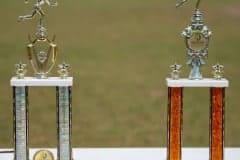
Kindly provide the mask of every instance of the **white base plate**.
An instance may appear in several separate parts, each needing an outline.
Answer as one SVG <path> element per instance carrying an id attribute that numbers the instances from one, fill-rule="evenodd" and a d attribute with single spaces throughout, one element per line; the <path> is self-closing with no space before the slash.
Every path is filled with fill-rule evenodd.
<path id="1" fill-rule="evenodd" d="M 166 157 L 167 152 L 166 148 L 74 148 L 73 151 L 73 159 L 76 160 L 167 160 L 167 155 Z M 182 153 L 182 160 L 209 160 L 209 149 L 207 148 L 183 148 Z M 239 160 L 240 158 L 240 148 L 225 148 L 224 160 Z M 0 160 L 13 160 L 13 153 L 8 153 L 6 154 L 0 154 Z M 40 149 L 30 149 L 30 160 L 32 160 L 34 152 L 35 153 Z M 53 149 L 47 149 L 54 153 L 54 156 L 56 160 L 56 156 L 57 150 L 52 148 Z M 4 150 L 5 149 L 0 149 L 0 152 Z"/>
<path id="2" fill-rule="evenodd" d="M 24 77 L 24 79 L 19 79 L 16 77 L 12 77 L 11 82 L 10 80 L 10 85 L 13 86 L 19 86 L 17 87 L 24 86 L 72 86 L 73 84 L 73 77 L 67 77 L 66 79 L 62 79 L 59 77 L 49 77 L 45 79 L 39 79 L 35 77 Z"/>
<path id="3" fill-rule="evenodd" d="M 181 79 L 176 80 L 169 78 L 166 79 L 167 85 L 169 87 L 228 87 L 229 85 L 229 81 L 225 79 L 218 80 L 207 78 L 200 80 Z"/>

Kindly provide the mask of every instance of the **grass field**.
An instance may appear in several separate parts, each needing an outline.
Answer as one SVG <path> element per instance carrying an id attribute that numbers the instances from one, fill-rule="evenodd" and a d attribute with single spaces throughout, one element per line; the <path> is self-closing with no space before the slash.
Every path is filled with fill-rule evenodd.
<path id="1" fill-rule="evenodd" d="M 189 68 L 186 64 L 186 57 L 183 39 L 180 35 L 183 28 L 190 23 L 194 1 L 178 10 L 174 9 L 176 1 L 150 0 L 77 0 L 67 1 L 59 0 L 59 6 L 55 8 L 45 8 L 48 14 L 45 23 L 48 27 L 49 36 L 56 34 L 59 47 L 58 63 L 65 61 L 71 64 L 71 74 L 74 78 L 73 97 L 73 147 L 148 147 L 167 146 L 167 88 L 165 84 L 165 78 L 169 76 L 169 66 L 176 61 L 183 65 L 182 77 L 188 77 Z M 223 1 L 209 0 L 202 3 L 201 7 L 204 14 L 205 22 L 213 32 L 207 63 L 202 69 L 205 77 L 211 77 L 211 66 L 220 61 L 225 67 L 225 76 L 231 81 L 226 93 L 226 146 L 240 146 L 240 126 L 237 122 L 240 122 L 240 98 L 239 94 L 240 86 L 240 54 L 240 4 L 239 0 L 227 0 Z M 31 11 L 32 3 L 25 5 L 23 0 L 9 0 L 1 3 L 0 10 L 2 17 L 0 25 L 0 93 L 3 93 L 0 97 L 0 148 L 12 147 L 12 91 L 8 81 L 14 74 L 14 64 L 22 61 L 29 64 L 26 54 L 27 35 L 35 32 L 36 21 L 17 23 L 17 17 Z M 55 93 L 55 88 L 30 88 L 30 146 L 35 147 L 55 147 L 57 143 L 56 138 Z M 184 146 L 208 146 L 208 138 L 209 94 L 209 89 L 193 89 L 187 88 L 185 92 L 184 103 L 184 131 L 183 142 Z M 30 64 L 28 75 L 32 74 Z M 56 69 L 52 72 L 56 74 Z"/>

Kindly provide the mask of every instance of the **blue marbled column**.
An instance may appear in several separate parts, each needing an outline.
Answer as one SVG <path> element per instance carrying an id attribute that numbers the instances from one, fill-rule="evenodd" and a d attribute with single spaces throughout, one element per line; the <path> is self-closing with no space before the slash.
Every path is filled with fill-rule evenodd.
<path id="1" fill-rule="evenodd" d="M 27 92 L 28 88 L 26 87 L 13 87 L 14 97 L 14 136 L 15 152 L 14 159 L 17 160 L 28 160 L 28 116 L 28 109 L 27 96 Z"/>
<path id="2" fill-rule="evenodd" d="M 72 159 L 71 140 L 71 87 L 57 87 L 57 91 L 58 107 L 57 105 L 58 111 L 58 160 L 70 160 Z"/>

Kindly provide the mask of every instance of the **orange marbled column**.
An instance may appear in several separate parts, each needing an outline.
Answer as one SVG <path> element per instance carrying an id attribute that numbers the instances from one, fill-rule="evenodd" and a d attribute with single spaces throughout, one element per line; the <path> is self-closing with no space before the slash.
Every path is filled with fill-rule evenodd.
<path id="1" fill-rule="evenodd" d="M 223 160 L 224 150 L 224 104 L 225 92 L 225 88 L 212 88 L 210 89 L 211 93 L 211 97 L 210 122 L 210 160 Z"/>
<path id="2" fill-rule="evenodd" d="M 168 90 L 168 160 L 181 160 L 181 145 L 182 123 L 182 90 L 184 90 L 180 87 L 169 87 Z"/>

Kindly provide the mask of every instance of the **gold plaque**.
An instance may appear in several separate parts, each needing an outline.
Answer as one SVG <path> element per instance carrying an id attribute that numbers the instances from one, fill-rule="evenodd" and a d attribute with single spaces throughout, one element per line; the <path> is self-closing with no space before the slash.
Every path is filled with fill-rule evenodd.
<path id="1" fill-rule="evenodd" d="M 53 155 L 50 151 L 45 150 L 41 150 L 37 152 L 36 152 L 34 156 L 33 160 L 54 160 L 54 156 Z"/>

